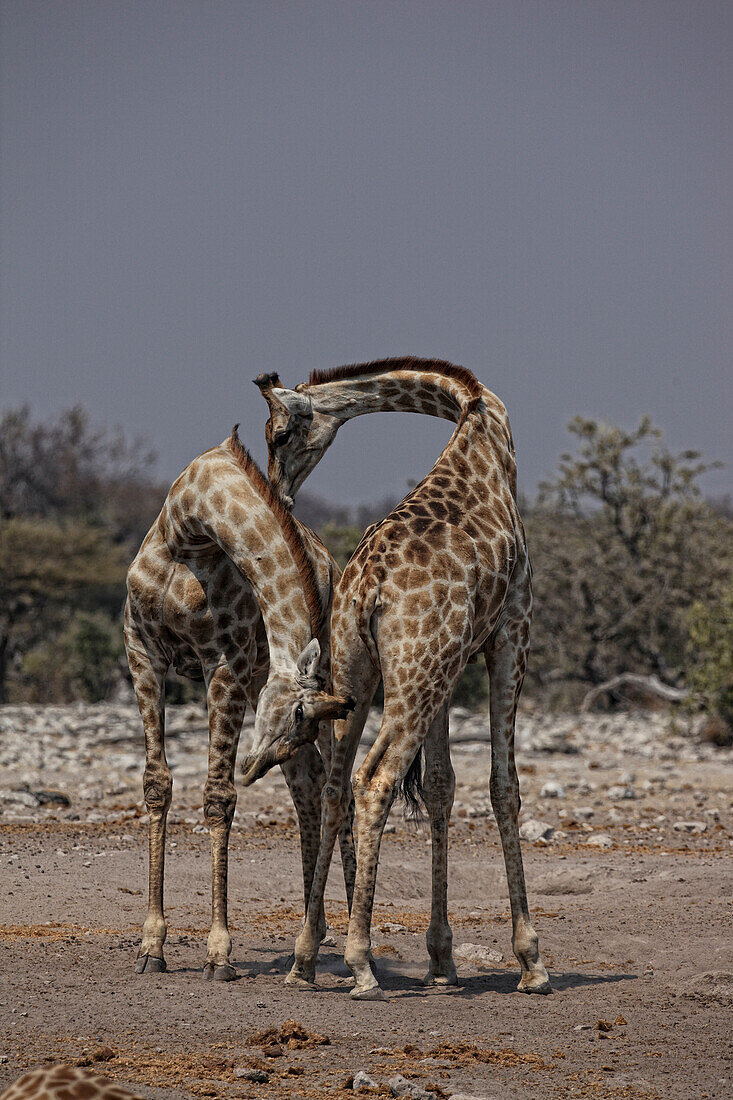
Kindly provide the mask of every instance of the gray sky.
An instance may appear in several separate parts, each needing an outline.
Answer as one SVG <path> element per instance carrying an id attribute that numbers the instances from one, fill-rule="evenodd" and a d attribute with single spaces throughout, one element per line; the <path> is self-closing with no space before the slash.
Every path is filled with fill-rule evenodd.
<path id="1" fill-rule="evenodd" d="M 674 448 L 699 447 L 709 456 L 731 463 L 731 258 L 733 6 L 728 0 L 554 0 L 550 2 L 344 2 L 148 0 L 3 0 L 1 45 L 2 341 L 0 407 L 28 401 L 39 416 L 82 401 L 97 420 L 148 436 L 160 454 L 159 472 L 171 479 L 194 455 L 223 438 L 235 421 L 254 454 L 263 460 L 265 405 L 250 381 L 259 371 L 276 369 L 291 386 L 315 368 L 405 353 L 442 357 L 468 366 L 507 403 L 516 439 L 521 485 L 530 492 L 568 444 L 563 425 L 577 412 L 630 426 L 649 412 Z M 447 424 L 404 414 L 362 418 L 346 426 L 306 487 L 334 501 L 376 500 L 426 472 L 450 432 Z M 712 494 L 728 491 L 731 466 L 705 481 Z"/>

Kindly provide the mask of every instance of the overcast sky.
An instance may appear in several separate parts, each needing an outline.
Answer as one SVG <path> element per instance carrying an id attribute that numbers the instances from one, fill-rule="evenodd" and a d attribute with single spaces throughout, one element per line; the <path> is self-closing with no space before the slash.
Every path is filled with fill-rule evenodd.
<path id="1" fill-rule="evenodd" d="M 192 457 L 222 439 L 238 419 L 243 440 L 263 460 L 265 405 L 250 380 L 262 370 L 278 370 L 287 385 L 305 380 L 311 368 L 404 354 L 442 357 L 469 367 L 506 402 L 515 434 L 521 485 L 530 493 L 568 444 L 564 424 L 577 412 L 630 426 L 649 412 L 673 448 L 696 447 L 731 464 L 731 257 L 733 10 L 730 0 L 545 0 L 541 2 L 214 0 L 3 0 L 0 64 L 2 308 L 1 408 L 27 401 L 39 417 L 81 401 L 98 421 L 148 436 L 160 454 L 158 473 L 171 480 Z M 404 414 L 365 417 L 346 426 L 306 487 L 334 501 L 375 501 L 426 472 L 450 433 L 448 424 Z M 731 465 L 705 480 L 709 493 L 725 493 L 731 482 Z"/>

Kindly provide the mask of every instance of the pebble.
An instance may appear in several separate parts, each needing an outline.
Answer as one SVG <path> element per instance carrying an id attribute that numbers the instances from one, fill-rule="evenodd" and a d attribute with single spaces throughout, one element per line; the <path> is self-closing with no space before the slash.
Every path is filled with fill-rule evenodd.
<path id="1" fill-rule="evenodd" d="M 521 838 L 531 842 L 536 842 L 541 840 L 546 842 L 550 840 L 554 834 L 555 830 L 550 824 L 533 819 L 529 819 L 522 824 L 519 831 Z"/>
<path id="2" fill-rule="evenodd" d="M 586 821 L 592 819 L 595 815 L 595 811 L 593 807 L 589 806 L 579 806 L 574 809 L 573 813 L 576 819 L 580 821 Z"/>
<path id="3" fill-rule="evenodd" d="M 266 1071 L 244 1067 L 238 1067 L 234 1069 L 234 1076 L 239 1079 L 255 1083 L 269 1083 L 269 1075 Z"/>
<path id="4" fill-rule="evenodd" d="M 614 843 L 612 837 L 606 833 L 591 833 L 584 842 L 585 845 L 595 847 L 606 849 L 612 848 Z"/>
<path id="5" fill-rule="evenodd" d="M 614 785 L 607 790 L 607 796 L 611 801 L 632 800 L 637 798 L 634 788 L 630 786 L 626 786 Z"/>
<path id="6" fill-rule="evenodd" d="M 7 1064 L 9 1061 L 9 1057 L 6 1055 L 0 1055 L 0 1064 Z"/>
<path id="7" fill-rule="evenodd" d="M 707 827 L 707 823 L 700 821 L 678 821 L 673 823 L 672 829 L 678 832 L 685 832 L 691 834 L 700 834 L 706 831 Z"/>
<path id="8" fill-rule="evenodd" d="M 403 933 L 408 931 L 407 927 L 402 924 L 391 922 L 383 922 L 379 927 L 380 932 L 388 934 L 389 933 Z"/>
<path id="9" fill-rule="evenodd" d="M 492 968 L 495 964 L 503 961 L 503 956 L 501 952 L 472 943 L 465 943 L 455 948 L 453 954 L 456 959 L 463 962 L 470 962 L 479 966 Z"/>
<path id="10" fill-rule="evenodd" d="M 379 1088 L 378 1084 L 365 1070 L 359 1070 L 354 1075 L 352 1087 L 354 1091 L 365 1091 Z"/>
<path id="11" fill-rule="evenodd" d="M 436 1092 L 426 1090 L 417 1084 L 406 1079 L 399 1074 L 388 1080 L 388 1086 L 393 1097 L 408 1098 L 408 1100 L 438 1100 Z"/>
<path id="12" fill-rule="evenodd" d="M 540 796 L 544 798 L 565 798 L 566 794 L 565 788 L 560 783 L 554 782 L 547 782 L 541 787 Z"/>

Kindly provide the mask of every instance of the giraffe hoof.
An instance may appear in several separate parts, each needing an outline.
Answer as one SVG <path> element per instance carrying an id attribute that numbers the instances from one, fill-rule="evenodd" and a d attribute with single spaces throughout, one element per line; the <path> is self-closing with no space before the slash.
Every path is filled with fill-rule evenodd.
<path id="1" fill-rule="evenodd" d="M 522 977 L 517 988 L 521 992 L 528 994 L 550 995 L 553 991 L 547 972 Z"/>
<path id="2" fill-rule="evenodd" d="M 238 976 L 235 968 L 229 964 L 224 964 L 208 963 L 204 966 L 203 973 L 204 979 L 208 981 L 215 981 L 226 982 L 235 980 Z"/>
<path id="3" fill-rule="evenodd" d="M 315 975 L 312 981 L 301 973 L 291 970 L 285 979 L 285 984 L 298 989 L 308 991 L 314 991 L 318 988 L 315 982 Z"/>
<path id="4" fill-rule="evenodd" d="M 457 973 L 454 966 L 451 973 L 446 975 L 442 974 L 436 974 L 429 972 L 423 980 L 423 984 L 427 987 L 433 987 L 437 986 L 446 987 L 455 987 L 459 985 Z"/>
<path id="5" fill-rule="evenodd" d="M 350 997 L 355 1000 L 372 1001 L 381 1001 L 385 1000 L 385 995 L 382 990 L 378 985 L 367 987 L 363 987 L 355 986 L 350 993 Z"/>
<path id="6" fill-rule="evenodd" d="M 167 965 L 164 958 L 150 955 L 146 953 L 138 957 L 135 963 L 135 971 L 137 974 L 148 973 L 159 973 L 167 971 Z"/>

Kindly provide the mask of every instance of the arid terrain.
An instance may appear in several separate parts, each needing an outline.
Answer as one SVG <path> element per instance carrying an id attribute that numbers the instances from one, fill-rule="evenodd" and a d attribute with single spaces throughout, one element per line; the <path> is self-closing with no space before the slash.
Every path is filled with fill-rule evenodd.
<path id="1" fill-rule="evenodd" d="M 533 918 L 556 993 L 547 999 L 517 994 L 518 966 L 511 952 L 508 900 L 499 841 L 488 798 L 489 748 L 485 743 L 456 743 L 453 754 L 458 783 L 451 838 L 450 909 L 460 988 L 438 993 L 424 989 L 430 870 L 429 828 L 404 822 L 396 805 L 383 843 L 372 940 L 386 997 L 382 1003 L 352 1003 L 341 955 L 347 915 L 338 855 L 332 868 L 327 907 L 332 936 L 322 949 L 318 992 L 301 992 L 284 986 L 284 974 L 302 913 L 297 830 L 286 787 L 278 771 L 241 794 L 231 842 L 230 915 L 238 980 L 225 984 L 202 981 L 210 886 L 208 842 L 200 806 L 206 762 L 205 716 L 199 705 L 169 709 L 168 740 L 175 785 L 167 854 L 168 973 L 136 977 L 133 968 L 146 901 L 147 825 L 141 797 L 142 731 L 134 706 L 120 706 L 0 708 L 0 1089 L 30 1067 L 61 1060 L 93 1065 L 150 1098 L 227 1097 L 349 1097 L 355 1073 L 367 1072 L 385 1096 L 395 1075 L 441 1098 L 465 1093 L 482 1098 L 558 1097 L 715 1098 L 731 1094 L 730 1038 L 733 977 L 730 751 L 699 744 L 683 715 L 651 714 L 545 716 L 538 710 L 522 711 L 517 734 L 526 871 Z M 485 720 L 456 710 L 450 728 L 461 740 L 485 728 Z"/>

